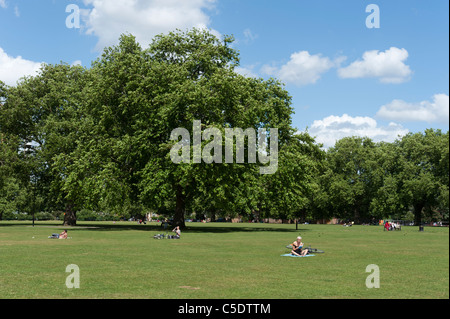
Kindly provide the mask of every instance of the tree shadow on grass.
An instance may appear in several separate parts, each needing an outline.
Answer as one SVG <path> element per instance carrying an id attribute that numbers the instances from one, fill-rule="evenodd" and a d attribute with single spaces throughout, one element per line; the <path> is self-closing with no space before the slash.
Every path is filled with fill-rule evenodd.
<path id="1" fill-rule="evenodd" d="M 290 232 L 309 231 L 306 229 L 295 229 L 295 225 L 289 225 L 293 228 L 284 228 L 268 226 L 271 224 L 262 224 L 266 226 L 245 226 L 242 224 L 237 224 L 237 226 L 232 224 L 228 226 L 227 225 L 211 226 L 207 225 L 197 226 L 187 226 L 184 232 L 195 233 L 220 233 L 243 232 Z"/>
<path id="2" fill-rule="evenodd" d="M 296 229 L 295 224 L 283 224 L 283 228 L 278 224 L 250 224 L 240 223 L 236 224 L 230 223 L 210 223 L 206 224 L 196 223 L 186 223 L 186 227 L 182 229 L 182 233 L 222 233 L 245 232 L 281 232 L 285 233 L 310 231 L 307 229 L 300 228 Z M 84 222 L 80 223 L 76 226 L 64 226 L 60 222 L 50 223 L 37 223 L 35 224 L 35 228 L 66 229 L 70 232 L 77 231 L 130 231 L 128 230 L 155 232 L 160 233 L 171 233 L 172 227 L 168 225 L 166 229 L 160 224 L 131 224 L 127 222 L 118 222 L 114 224 L 107 222 Z M 0 227 L 5 226 L 13 226 L 32 227 L 31 222 L 30 224 L 18 223 L 8 223 L 6 224 L 0 223 Z"/>
<path id="3" fill-rule="evenodd" d="M 288 233 L 293 232 L 304 232 L 309 230 L 307 229 L 295 229 L 295 225 L 284 225 L 287 227 L 280 227 L 272 226 L 269 224 L 259 224 L 257 225 L 253 224 L 249 225 L 241 224 L 221 223 L 205 224 L 197 224 L 186 223 L 186 227 L 182 229 L 182 233 L 222 233 L 245 232 L 284 232 Z M 139 225 L 119 224 L 106 225 L 104 224 L 97 224 L 87 225 L 80 226 L 80 230 L 82 229 L 96 231 L 120 231 L 127 230 L 146 231 L 162 233 L 171 233 L 173 227 L 169 226 L 165 228 L 159 224 L 143 224 Z"/>

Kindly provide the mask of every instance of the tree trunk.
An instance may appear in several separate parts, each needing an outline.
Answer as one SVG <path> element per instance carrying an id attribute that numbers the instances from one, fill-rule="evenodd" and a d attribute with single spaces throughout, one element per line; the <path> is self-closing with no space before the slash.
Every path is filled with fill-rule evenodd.
<path id="1" fill-rule="evenodd" d="M 413 206 L 414 208 L 415 222 L 415 226 L 421 226 L 422 220 L 422 212 L 424 205 L 422 203 L 418 203 Z"/>
<path id="2" fill-rule="evenodd" d="M 183 188 L 179 185 L 177 185 L 176 196 L 176 205 L 174 218 L 173 222 L 173 226 L 180 226 L 180 228 L 185 228 L 185 196 L 183 193 Z"/>
<path id="3" fill-rule="evenodd" d="M 357 206 L 354 210 L 354 221 L 356 224 L 360 224 L 360 214 L 359 209 Z"/>
<path id="4" fill-rule="evenodd" d="M 306 221 L 307 213 L 306 209 L 302 209 L 300 212 L 299 218 L 299 222 L 301 223 L 305 223 Z"/>
<path id="5" fill-rule="evenodd" d="M 64 216 L 64 221 L 63 225 L 66 226 L 76 226 L 76 213 L 73 208 L 73 205 L 71 204 L 67 204 L 66 209 Z"/>

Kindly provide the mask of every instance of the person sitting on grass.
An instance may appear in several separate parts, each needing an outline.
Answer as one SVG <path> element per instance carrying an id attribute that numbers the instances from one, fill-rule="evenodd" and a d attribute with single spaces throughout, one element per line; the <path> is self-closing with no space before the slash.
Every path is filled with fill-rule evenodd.
<path id="1" fill-rule="evenodd" d="M 179 238 L 180 238 L 181 234 L 180 228 L 181 227 L 177 226 L 171 231 L 176 233 L 176 237 Z"/>
<path id="2" fill-rule="evenodd" d="M 304 256 L 308 253 L 308 249 L 303 249 L 303 246 L 302 239 L 300 236 L 296 238 L 298 239 L 292 243 L 292 248 L 291 254 L 298 256 Z"/>
<path id="3" fill-rule="evenodd" d="M 58 238 L 61 239 L 67 239 L 67 230 L 63 230 L 59 236 Z"/>

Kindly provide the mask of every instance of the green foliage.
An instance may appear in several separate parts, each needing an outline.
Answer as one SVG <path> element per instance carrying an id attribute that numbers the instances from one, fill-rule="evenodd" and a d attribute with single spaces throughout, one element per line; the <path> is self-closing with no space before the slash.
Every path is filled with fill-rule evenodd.
<path id="1" fill-rule="evenodd" d="M 420 224 L 424 215 L 428 221 L 448 219 L 448 183 L 449 173 L 448 169 L 449 137 L 448 131 L 445 135 L 441 131 L 429 129 L 423 133 L 409 134 L 393 143 L 373 143 L 370 139 L 357 137 L 340 139 L 327 153 L 327 169 L 321 177 L 321 189 L 317 192 L 318 198 L 316 205 L 334 213 L 325 214 L 329 217 L 336 216 L 345 219 L 367 221 L 388 218 L 400 219 L 412 209 L 416 224 Z"/>
<path id="2" fill-rule="evenodd" d="M 20 208 L 26 205 L 27 191 L 27 185 L 24 180 L 25 176 L 20 172 L 24 165 L 19 158 L 24 155 L 19 155 L 18 150 L 18 140 L 12 136 L 5 134 L 0 131 L 0 221 L 3 217 L 6 218 L 13 213 L 18 212 Z"/>
<path id="3" fill-rule="evenodd" d="M 290 122 L 293 112 L 291 97 L 280 82 L 275 79 L 248 78 L 238 74 L 235 69 L 239 64 L 239 53 L 232 48 L 233 37 L 227 35 L 220 40 L 209 31 L 195 29 L 185 32 L 177 31 L 157 36 L 147 49 L 143 49 L 132 35 L 121 35 L 118 45 L 107 48 L 90 69 L 64 64 L 44 65 L 37 76 L 24 78 L 13 88 L 0 82 L 0 216 L 47 211 L 64 211 L 65 224 L 75 224 L 77 219 L 99 219 L 88 212 L 104 212 L 116 219 L 142 216 L 151 211 L 173 217 L 176 224 L 183 226 L 185 216 L 196 215 L 254 218 L 313 219 L 334 217 L 358 221 L 376 220 L 388 217 L 401 218 L 410 211 L 414 211 L 416 224 L 423 219 L 448 219 L 449 160 L 448 135 L 431 129 L 422 133 L 410 134 L 392 143 L 375 143 L 368 138 L 352 137 L 342 139 L 331 149 L 324 151 L 307 132 L 297 133 Z M 173 129 L 186 128 L 193 140 L 193 120 L 201 121 L 203 130 L 216 127 L 223 135 L 225 128 L 278 129 L 278 169 L 273 175 L 260 175 L 260 163 L 248 163 L 248 140 L 244 144 L 245 164 L 225 164 L 225 153 L 221 164 L 193 163 L 174 164 L 169 157 L 174 142 L 169 139 Z M 224 149 L 225 139 L 218 143 Z"/>
<path id="4" fill-rule="evenodd" d="M 410 134 L 404 137 L 399 143 L 399 149 L 403 162 L 403 170 L 398 174 L 402 184 L 399 192 L 404 202 L 412 206 L 414 210 L 416 224 L 420 224 L 422 219 L 423 214 L 430 216 L 435 212 L 440 214 L 442 219 L 445 215 L 448 219 L 448 200 L 449 178 L 449 133 L 444 134 L 439 130 L 428 129 L 423 133 Z"/>
<path id="5" fill-rule="evenodd" d="M 327 162 L 329 169 L 321 182 L 323 187 L 326 187 L 325 194 L 326 192 L 325 200 L 331 203 L 331 208 L 334 216 L 338 216 L 343 219 L 358 221 L 365 220 L 370 216 L 369 211 L 370 201 L 373 197 L 374 187 L 373 170 L 376 166 L 374 155 L 375 144 L 368 138 L 353 137 L 351 138 L 344 138 L 336 142 L 336 145 L 327 151 Z"/>
<path id="6" fill-rule="evenodd" d="M 118 216 L 117 214 L 113 214 L 106 212 L 97 212 L 86 209 L 83 209 L 77 212 L 77 221 L 112 221 L 125 220 L 129 218 L 131 217 L 129 216 Z"/>

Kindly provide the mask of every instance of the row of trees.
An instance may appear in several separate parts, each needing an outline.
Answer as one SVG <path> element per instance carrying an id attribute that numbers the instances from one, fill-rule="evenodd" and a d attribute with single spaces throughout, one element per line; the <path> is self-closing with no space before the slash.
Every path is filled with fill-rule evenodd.
<path id="1" fill-rule="evenodd" d="M 310 207 L 315 210 L 316 215 L 322 213 L 327 217 L 338 216 L 342 218 L 358 221 L 389 218 L 402 219 L 408 211 L 414 214 L 415 224 L 421 224 L 423 215 L 429 220 L 448 220 L 449 194 L 449 133 L 443 133 L 439 130 L 429 129 L 422 133 L 411 133 L 392 143 L 375 143 L 368 138 L 355 137 L 342 139 L 332 148 L 327 151 L 325 168 L 319 178 L 320 186 L 314 197 L 314 204 Z"/>
<path id="2" fill-rule="evenodd" d="M 122 35 L 117 46 L 106 48 L 100 58 L 89 69 L 65 64 L 44 65 L 37 76 L 22 79 L 15 88 L 0 84 L 0 215 L 14 212 L 65 211 L 64 222 L 68 225 L 76 225 L 76 212 L 83 209 L 107 213 L 119 217 L 140 216 L 150 211 L 172 215 L 176 225 L 184 226 L 185 215 L 193 213 L 226 216 L 249 216 L 304 219 L 338 217 L 359 221 L 390 216 L 399 216 L 411 210 L 420 224 L 422 213 L 438 213 L 444 219 L 448 218 L 448 133 L 432 130 L 406 136 L 394 143 L 377 143 L 365 138 L 346 138 L 339 141 L 334 148 L 324 151 L 307 132 L 298 133 L 291 125 L 291 97 L 279 81 L 248 78 L 238 74 L 235 69 L 239 64 L 239 54 L 230 46 L 234 38 L 218 39 L 207 31 L 194 29 L 185 33 L 179 31 L 156 37 L 147 49 L 141 48 L 132 35 Z M 261 175 L 259 169 L 262 164 L 248 162 L 248 140 L 245 144 L 245 164 L 172 163 L 169 152 L 176 141 L 170 141 L 170 133 L 177 128 L 187 128 L 192 135 L 193 120 L 200 120 L 203 128 L 242 128 L 263 129 L 278 128 L 278 169 L 275 174 Z"/>

